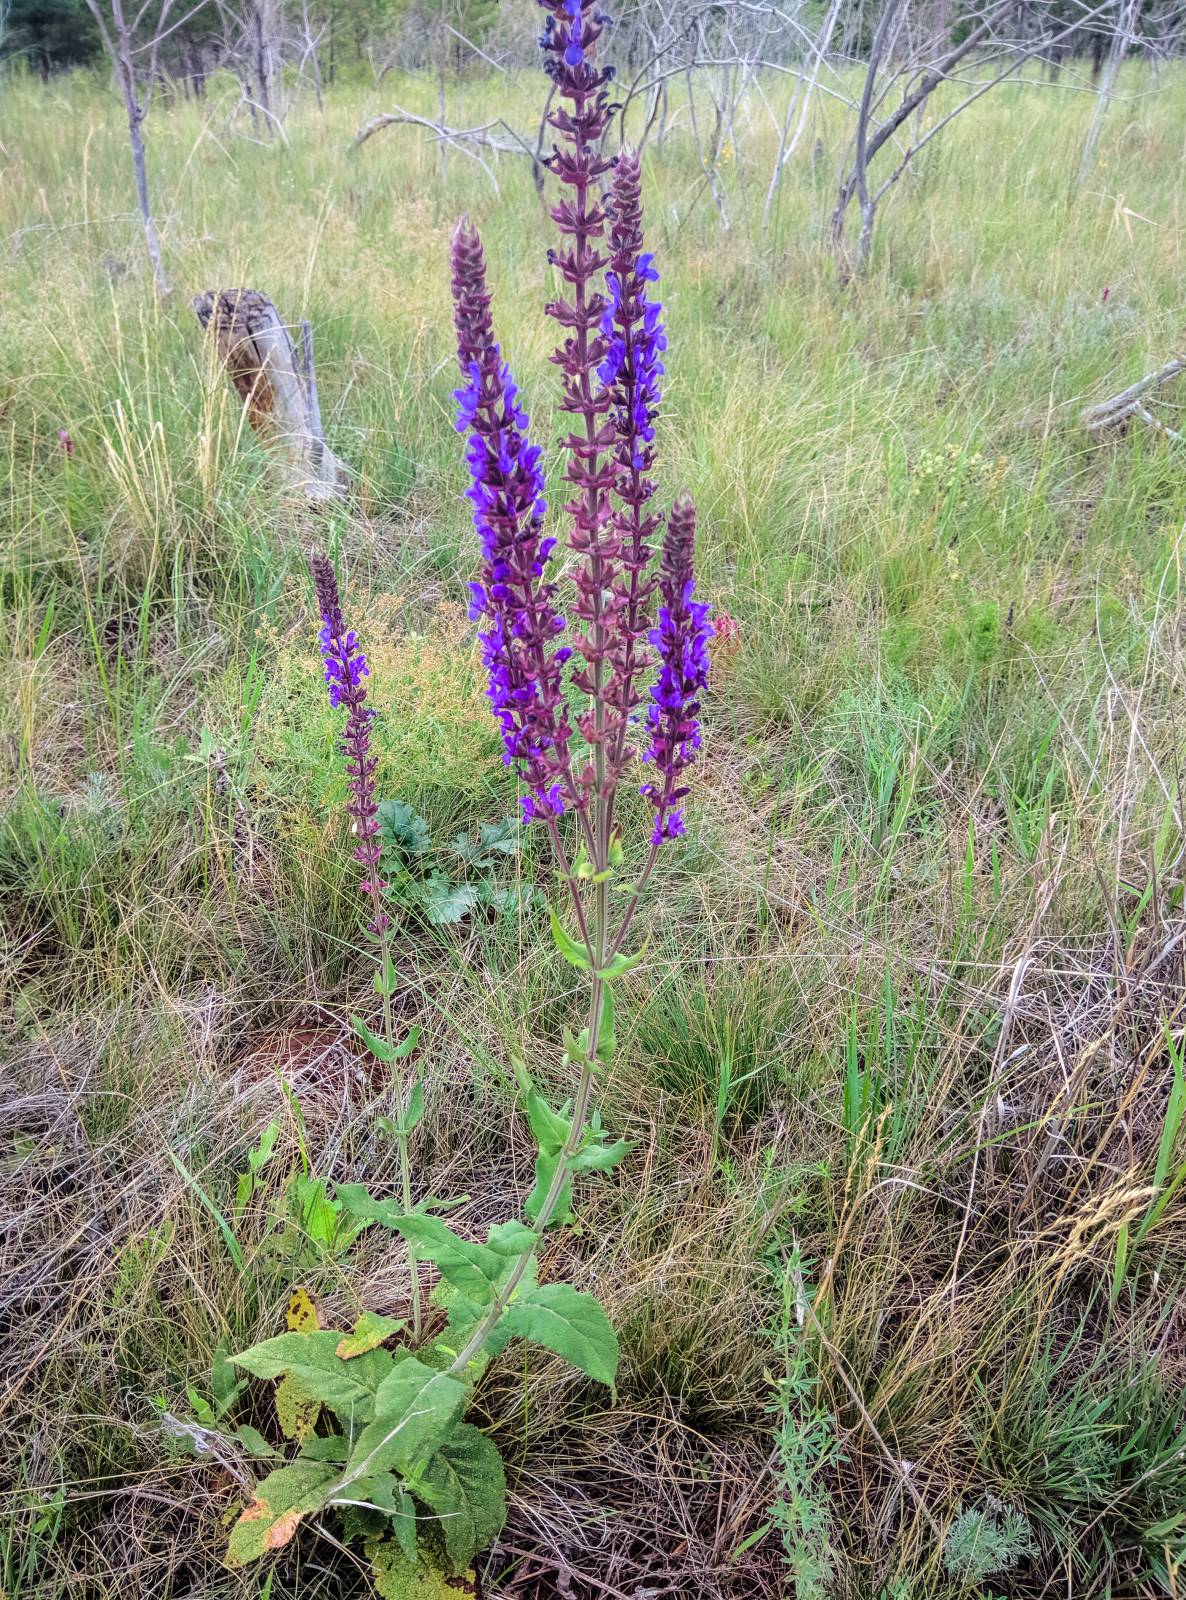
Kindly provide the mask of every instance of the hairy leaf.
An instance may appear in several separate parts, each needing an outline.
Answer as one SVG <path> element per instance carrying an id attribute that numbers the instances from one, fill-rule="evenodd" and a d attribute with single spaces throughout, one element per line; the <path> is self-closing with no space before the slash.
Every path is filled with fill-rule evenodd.
<path id="1" fill-rule="evenodd" d="M 619 1355 L 617 1339 L 603 1309 L 593 1296 L 578 1291 L 569 1284 L 554 1283 L 529 1288 L 508 1306 L 502 1317 L 500 1330 L 525 1338 L 551 1349 L 591 1377 L 611 1387 L 614 1383 Z"/>
<path id="2" fill-rule="evenodd" d="M 428 823 L 402 800 L 387 800 L 379 803 L 377 813 L 380 826 L 381 848 L 392 850 L 404 857 L 413 857 L 425 854 L 430 846 L 430 832 Z"/>
<path id="3" fill-rule="evenodd" d="M 437 1217 L 415 1213 L 394 1220 L 393 1225 L 411 1245 L 419 1258 L 434 1262 L 445 1278 L 469 1298 L 479 1304 L 487 1304 L 492 1299 L 507 1268 L 506 1259 L 496 1251 L 484 1245 L 462 1239 Z"/>
<path id="4" fill-rule="evenodd" d="M 290 1372 L 285 1374 L 275 1388 L 274 1399 L 277 1421 L 284 1438 L 304 1443 L 313 1433 L 323 1405 L 321 1400 L 309 1392 L 299 1379 Z"/>
<path id="5" fill-rule="evenodd" d="M 431 1508 L 439 1520 L 447 1554 L 455 1570 L 466 1567 L 475 1555 L 487 1547 L 501 1530 L 506 1514 L 506 1491 L 503 1464 L 497 1448 L 477 1427 L 461 1422 L 451 1429 L 429 1464 L 414 1484 L 417 1497 Z"/>
<path id="6" fill-rule="evenodd" d="M 373 1583 L 380 1600 L 461 1600 L 465 1596 L 475 1596 L 479 1593 L 473 1572 L 465 1573 L 465 1583 L 449 1577 L 431 1551 L 422 1548 L 411 1555 L 393 1540 L 371 1540 L 365 1546 L 365 1553 L 370 1562 Z"/>
<path id="7" fill-rule="evenodd" d="M 402 1361 L 381 1385 L 375 1399 L 374 1420 L 363 1429 L 352 1446 L 342 1486 L 352 1479 L 394 1470 L 406 1473 L 416 1468 L 434 1449 L 467 1398 L 467 1385 L 447 1373 L 434 1370 L 413 1357 Z"/>
<path id="8" fill-rule="evenodd" d="M 254 1498 L 241 1514 L 231 1533 L 226 1560 L 227 1567 L 239 1567 L 287 1544 L 304 1516 L 321 1508 L 337 1475 L 336 1467 L 310 1460 L 299 1460 L 271 1473 L 258 1484 Z"/>
<path id="9" fill-rule="evenodd" d="M 369 1416 L 380 1384 L 394 1365 L 390 1352 L 376 1349 L 359 1359 L 346 1362 L 338 1357 L 336 1351 L 341 1334 L 330 1329 L 306 1333 L 289 1332 L 263 1342 L 232 1358 L 236 1365 L 260 1378 L 277 1378 L 286 1373 L 292 1374 L 310 1395 L 338 1410 Z"/>
<path id="10" fill-rule="evenodd" d="M 376 1348 L 399 1332 L 405 1325 L 403 1320 L 386 1317 L 373 1312 L 365 1312 L 356 1320 L 352 1334 L 341 1337 L 335 1352 L 340 1359 L 349 1360 Z"/>

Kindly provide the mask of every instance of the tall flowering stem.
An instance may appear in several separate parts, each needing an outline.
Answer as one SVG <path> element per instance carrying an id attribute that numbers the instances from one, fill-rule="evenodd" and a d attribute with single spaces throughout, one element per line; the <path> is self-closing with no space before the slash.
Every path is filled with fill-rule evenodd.
<path id="1" fill-rule="evenodd" d="M 371 914 L 366 926 L 369 932 L 379 936 L 391 925 L 382 903 L 383 884 L 379 877 L 380 850 L 377 839 L 379 829 L 374 779 L 378 761 L 370 750 L 373 710 L 365 706 L 366 690 L 363 680 L 370 672 L 356 633 L 345 625 L 336 575 L 331 560 L 315 552 L 310 561 L 321 619 L 319 642 L 331 707 L 347 707 L 348 715 L 341 742 L 351 796 L 347 808 L 357 840 L 353 855 L 363 868 L 361 888 Z"/>
<path id="2" fill-rule="evenodd" d="M 601 141 L 613 113 L 606 89 L 614 71 L 596 63 L 597 48 L 607 21 L 594 0 L 540 0 L 546 15 L 542 46 L 545 70 L 554 82 L 559 104 L 547 118 L 559 138 L 545 162 L 566 193 L 550 211 L 562 238 L 561 248 L 549 251 L 549 261 L 558 268 L 568 293 L 544 307 L 564 333 L 552 357 L 563 373 L 561 408 L 572 421 L 563 442 L 569 454 L 566 478 L 573 492 L 564 509 L 573 519 L 568 548 L 582 558 L 574 576 L 575 616 L 582 629 L 575 641 L 584 662 L 572 682 L 589 697 L 589 708 L 577 719 L 591 756 L 579 775 L 584 790 L 603 801 L 614 777 L 611 768 L 613 717 L 603 691 L 613 667 L 610 659 L 621 598 L 615 591 L 621 570 L 621 536 L 610 508 L 616 474 L 611 455 L 616 439 L 611 395 L 598 370 L 609 350 L 601 326 L 608 299 L 596 283 L 608 262 L 599 242 L 605 237 L 607 214 L 600 198 L 600 180 L 613 168 L 613 160 L 602 153 Z M 599 871 L 607 867 L 608 840 L 604 829 L 594 829 L 593 858 Z"/>
<path id="3" fill-rule="evenodd" d="M 686 832 L 682 802 L 689 790 L 682 777 L 701 746 L 699 716 L 701 697 L 707 685 L 709 668 L 708 641 L 713 635 L 708 603 L 696 602 L 693 560 L 697 513 L 688 495 L 680 495 L 674 503 L 665 536 L 661 563 L 659 624 L 650 634 L 660 662 L 659 678 L 652 688 L 647 720 L 652 739 L 646 759 L 655 766 L 655 777 L 641 790 L 656 810 L 652 842 L 653 848 Z"/>
<path id="4" fill-rule="evenodd" d="M 347 720 L 339 743 L 345 762 L 350 797 L 347 807 L 357 841 L 352 854 L 362 867 L 361 891 L 367 911 L 364 927 L 374 944 L 377 966 L 374 987 L 383 999 L 384 1037 L 374 1048 L 383 1050 L 383 1059 L 393 1063 L 407 1054 L 416 1036 L 397 1046 L 392 998 L 396 986 L 391 951 L 392 924 L 382 902 L 386 885 L 380 877 L 379 823 L 375 787 L 377 759 L 371 752 L 371 731 L 376 712 L 365 704 L 369 667 L 355 631 L 345 624 L 337 578 L 331 559 L 315 552 L 309 560 L 321 619 L 319 641 L 331 708 L 347 708 Z M 408 1115 L 410 1092 L 396 1125 L 404 1210 L 412 1210 Z M 417 1259 L 409 1247 L 414 1339 L 419 1340 L 422 1323 L 422 1296 Z"/>
<path id="5" fill-rule="evenodd" d="M 650 476 L 655 457 L 654 439 L 666 340 L 660 303 L 649 295 L 648 286 L 660 278 L 652 255 L 643 250 L 640 159 L 633 151 L 623 150 L 615 167 L 611 191 L 613 218 L 610 234 L 610 270 L 605 278 L 609 295 L 601 327 L 608 349 L 598 373 L 611 390 L 616 437 L 613 454 L 622 575 L 617 584 L 618 626 L 611 657 L 613 671 L 607 693 L 614 719 L 611 768 L 619 772 L 632 753 L 627 743 L 632 715 L 643 698 L 637 679 L 646 662 L 651 597 L 657 585 L 650 575 L 653 537 L 662 519 L 649 509 L 656 487 Z"/>
<path id="6" fill-rule="evenodd" d="M 516 764 L 526 789 L 523 801 L 525 820 L 554 818 L 568 808 L 584 809 L 585 799 L 572 778 L 569 749 L 572 732 L 560 672 L 572 649 L 556 643 L 566 624 L 555 603 L 555 585 L 545 577 L 556 540 L 541 533 L 545 506 L 539 447 L 527 441 L 528 418 L 518 403 L 518 393 L 493 332 L 483 250 L 476 229 L 464 218 L 455 232 L 452 247 L 452 286 L 462 387 L 456 391 L 458 431 L 468 433 L 469 499 L 483 557 L 483 581 L 471 583 L 471 617 L 485 623 L 479 635 L 489 680 L 488 695 L 503 734 L 505 763 Z"/>
<path id="7" fill-rule="evenodd" d="M 524 783 L 526 818 L 545 822 L 569 887 L 579 940 L 552 919 L 558 949 L 589 976 L 588 1026 L 566 1051 L 579 1076 L 562 1143 L 542 1156 L 528 1210 L 535 1235 L 450 1369 L 460 1373 L 487 1337 L 529 1266 L 539 1235 L 566 1214 L 574 1170 L 611 1167 L 620 1155 L 596 1144 L 601 1135 L 586 1125 L 594 1077 L 614 1053 L 612 982 L 639 959 L 622 950 L 640 898 L 663 844 L 682 833 L 686 770 L 700 744 L 698 713 L 707 664 L 708 608 L 693 598 L 694 509 L 685 495 L 675 501 L 657 577 L 653 549 L 662 520 L 654 506 L 655 427 L 666 346 L 662 308 L 650 291 L 660 275 L 644 246 L 639 156 L 630 151 L 608 157 L 601 145 L 614 110 L 606 90 L 613 73 L 596 59 L 608 20 L 595 0 L 538 0 L 546 15 L 540 44 L 557 103 L 547 118 L 557 137 L 545 162 L 563 192 L 551 212 L 562 239 L 547 255 L 564 288 L 544 309 L 563 332 L 551 359 L 560 367 L 568 550 L 572 557 L 571 630 L 560 615 L 556 581 L 549 576 L 554 541 L 542 533 L 544 512 L 539 451 L 526 441 L 527 422 L 492 329 L 484 259 L 473 227 L 463 220 L 453 241 L 452 268 L 459 365 L 458 428 L 469 433 L 470 496 L 483 559 L 482 580 L 471 589 L 494 709 L 504 735 L 505 755 Z M 610 882 L 624 862 L 615 824 L 615 802 L 638 729 L 645 734 L 643 757 L 654 766 L 640 789 L 655 810 L 645 861 L 622 909 L 611 915 Z M 570 722 L 563 681 L 569 656 L 568 682 L 587 702 Z M 570 812 L 580 848 L 570 862 L 560 824 Z M 551 1128 L 534 1099 L 533 1127 Z M 662 599 L 656 625 L 652 612 L 656 590 Z"/>

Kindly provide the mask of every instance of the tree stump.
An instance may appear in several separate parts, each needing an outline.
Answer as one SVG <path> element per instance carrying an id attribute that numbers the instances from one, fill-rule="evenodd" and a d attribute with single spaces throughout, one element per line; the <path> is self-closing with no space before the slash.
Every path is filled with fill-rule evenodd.
<path id="1" fill-rule="evenodd" d="M 350 484 L 349 468 L 325 445 L 314 373 L 311 324 L 302 322 L 300 350 L 269 298 L 257 289 L 241 288 L 206 292 L 194 299 L 193 306 L 201 326 L 214 335 L 221 359 L 244 404 L 253 431 L 285 457 L 291 487 L 315 502 L 339 497 Z"/>

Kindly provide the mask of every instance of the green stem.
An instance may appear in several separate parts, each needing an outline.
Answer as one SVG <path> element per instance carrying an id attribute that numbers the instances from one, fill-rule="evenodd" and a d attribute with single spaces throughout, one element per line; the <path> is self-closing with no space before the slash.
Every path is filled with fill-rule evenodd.
<path id="1" fill-rule="evenodd" d="M 608 883 L 602 882 L 596 887 L 594 938 L 596 956 L 591 985 L 588 1018 L 588 1045 L 582 1065 L 569 1132 L 561 1151 L 551 1182 L 532 1229 L 534 1236 L 532 1243 L 519 1257 L 495 1299 L 449 1368 L 450 1374 L 459 1375 L 478 1352 L 504 1312 L 536 1252 L 539 1244 L 554 1215 L 570 1173 L 570 1164 L 582 1142 L 592 1089 L 606 983 L 597 969 L 604 965 L 608 928 Z"/>
<path id="2" fill-rule="evenodd" d="M 397 1090 L 398 1113 L 396 1138 L 399 1157 L 403 1212 L 408 1216 L 412 1211 L 409 1136 L 405 1123 L 407 1112 L 407 1099 Z M 384 926 L 381 935 L 379 958 L 384 991 L 383 996 L 384 1040 L 391 1049 L 395 1049 L 395 1031 L 393 999 L 387 979 L 390 968 L 390 926 Z M 418 1261 L 410 1242 L 407 1246 L 411 1288 L 413 1338 L 418 1343 L 421 1337 L 422 1325 L 422 1294 Z"/>

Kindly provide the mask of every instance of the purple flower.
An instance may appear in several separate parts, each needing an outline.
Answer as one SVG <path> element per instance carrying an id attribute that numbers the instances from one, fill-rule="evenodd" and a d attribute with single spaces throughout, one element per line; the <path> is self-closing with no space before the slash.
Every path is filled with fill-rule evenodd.
<path id="1" fill-rule="evenodd" d="M 370 674 L 356 634 L 345 626 L 337 581 L 332 562 L 325 556 L 314 552 L 310 561 L 322 622 L 319 639 L 331 707 L 347 707 L 348 716 L 341 740 L 351 798 L 347 808 L 358 842 L 352 855 L 363 867 L 362 893 L 369 899 L 371 914 L 367 929 L 376 936 L 391 924 L 381 902 L 386 885 L 379 877 L 380 848 L 376 839 L 379 831 L 374 778 L 378 760 L 370 753 L 370 731 L 375 712 L 365 705 L 366 690 L 361 680 Z"/>
<path id="2" fill-rule="evenodd" d="M 620 724 L 605 690 L 612 679 L 622 597 L 622 534 L 613 515 L 611 496 L 617 473 L 610 453 L 617 435 L 609 414 L 613 400 L 598 370 L 609 354 L 601 329 L 607 301 L 598 284 L 608 259 L 602 249 L 607 219 L 600 183 L 615 163 L 601 148 L 613 111 L 605 89 L 613 70 L 595 65 L 596 48 L 608 21 L 594 0 L 540 0 L 549 14 L 542 41 L 545 69 L 555 84 L 557 102 L 546 120 L 559 137 L 544 161 L 566 192 L 550 211 L 562 237 L 562 246 L 548 253 L 565 286 L 565 295 L 544 308 L 563 332 L 552 358 L 563 374 L 561 409 L 571 421 L 562 442 L 569 455 L 565 477 L 573 492 L 564 509 L 573 517 L 568 549 L 578 560 L 573 572 L 574 646 L 582 658 L 571 683 L 589 702 L 576 721 L 590 751 L 576 778 L 585 797 L 608 794 L 616 780 Z"/>
<path id="3" fill-rule="evenodd" d="M 59 436 L 60 445 L 67 458 L 71 458 L 74 453 L 75 446 L 73 438 L 66 429 L 59 429 Z"/>
<path id="4" fill-rule="evenodd" d="M 648 297 L 647 284 L 659 280 L 652 256 L 642 250 L 641 161 L 636 153 L 624 149 L 615 167 L 611 189 L 610 268 L 605 277 L 610 294 L 600 324 L 607 351 L 598 373 L 610 390 L 614 431 L 614 488 L 620 508 L 616 515 L 622 576 L 616 584 L 617 635 L 611 655 L 611 674 L 607 692 L 616 727 L 611 764 L 619 772 L 631 754 L 626 741 L 633 714 L 642 699 L 636 681 L 647 654 L 646 643 L 650 627 L 650 601 L 657 584 L 651 576 L 652 538 L 661 520 L 647 508 L 656 488 L 649 475 L 654 463 L 654 425 L 660 399 L 659 380 L 664 370 L 660 357 L 666 346 L 660 305 Z"/>
<path id="5" fill-rule="evenodd" d="M 680 494 L 673 505 L 664 540 L 659 585 L 662 599 L 658 626 L 649 634 L 660 661 L 659 676 L 651 691 L 647 720 L 652 742 L 645 759 L 654 765 L 657 777 L 640 789 L 656 810 L 652 844 L 682 835 L 685 830 L 682 802 L 689 788 L 680 781 L 702 743 L 698 715 L 709 672 L 708 642 L 714 631 L 708 619 L 709 605 L 693 600 L 695 585 L 693 562 L 696 521 L 695 509 L 688 495 Z"/>
<path id="6" fill-rule="evenodd" d="M 489 682 L 487 693 L 503 734 L 505 763 L 515 765 L 528 791 L 522 801 L 525 819 L 547 818 L 584 803 L 571 778 L 568 749 L 571 731 L 559 670 L 572 651 L 555 645 L 566 624 L 554 601 L 555 585 L 545 578 L 555 539 L 541 535 L 545 504 L 540 449 L 526 440 L 527 416 L 518 403 L 518 392 L 493 334 L 481 241 L 467 218 L 455 231 L 452 252 L 452 277 L 459 364 L 464 381 L 456 393 L 459 431 L 470 433 L 466 457 L 472 483 L 467 493 L 483 557 L 482 580 L 470 584 L 470 616 L 485 621 L 478 634 Z"/>

